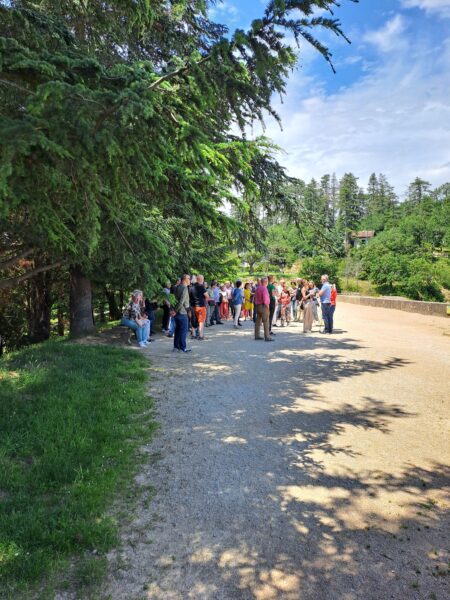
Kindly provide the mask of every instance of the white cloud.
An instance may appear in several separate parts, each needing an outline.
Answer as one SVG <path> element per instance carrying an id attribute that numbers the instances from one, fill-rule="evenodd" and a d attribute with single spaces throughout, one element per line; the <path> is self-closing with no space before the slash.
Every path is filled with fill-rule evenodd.
<path id="1" fill-rule="evenodd" d="M 390 52 L 402 42 L 401 34 L 405 31 L 405 23 L 403 17 L 398 14 L 391 19 L 380 29 L 368 32 L 364 35 L 363 40 L 375 45 L 380 50 L 383 52 Z"/>
<path id="2" fill-rule="evenodd" d="M 404 8 L 419 8 L 426 11 L 428 13 L 441 15 L 439 16 L 450 18 L 450 0 L 402 0 L 402 4 Z"/>
<path id="3" fill-rule="evenodd" d="M 289 85 L 285 103 L 276 106 L 283 123 L 283 132 L 275 123 L 270 123 L 265 133 L 288 153 L 279 157 L 280 162 L 286 166 L 290 174 L 307 180 L 334 171 L 340 176 L 349 171 L 360 177 L 361 184 L 365 186 L 372 171 L 385 173 L 399 194 L 403 194 L 409 182 L 417 176 L 427 179 L 435 186 L 450 180 L 450 106 L 448 100 L 450 85 L 450 38 L 438 48 L 420 47 L 417 41 L 410 47 L 405 43 L 388 55 L 382 53 L 380 63 L 371 66 L 356 82 L 328 96 L 311 77 L 311 70 L 305 75 L 301 72 L 296 73 Z"/>
<path id="4" fill-rule="evenodd" d="M 344 63 L 350 65 L 354 65 L 363 62 L 364 58 L 360 55 L 354 55 L 347 57 L 344 61 Z"/>
<path id="5" fill-rule="evenodd" d="M 229 23 L 227 24 L 234 25 L 239 19 L 239 10 L 237 6 L 227 0 L 222 0 L 214 6 L 209 9 L 209 15 L 212 20 Z"/>

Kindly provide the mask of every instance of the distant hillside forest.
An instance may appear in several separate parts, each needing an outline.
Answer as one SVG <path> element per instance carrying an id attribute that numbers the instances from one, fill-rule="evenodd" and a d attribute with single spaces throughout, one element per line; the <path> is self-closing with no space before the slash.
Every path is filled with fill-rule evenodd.
<path id="1" fill-rule="evenodd" d="M 375 294 L 400 295 L 413 299 L 444 301 L 450 288 L 450 183 L 433 189 L 429 182 L 416 178 L 409 186 L 405 197 L 401 202 L 384 174 L 371 174 L 366 188 L 361 187 L 356 176 L 348 172 L 339 181 L 335 175 L 324 175 L 319 182 L 313 179 L 308 183 L 299 180 L 288 183 L 286 191 L 298 208 L 296 213 L 283 214 L 280 210 L 260 215 L 260 223 L 266 234 L 265 248 L 254 248 L 238 254 L 250 273 L 264 272 L 270 270 L 290 271 L 298 265 L 301 274 L 313 277 L 325 269 L 348 291 L 363 291 L 369 289 Z"/>

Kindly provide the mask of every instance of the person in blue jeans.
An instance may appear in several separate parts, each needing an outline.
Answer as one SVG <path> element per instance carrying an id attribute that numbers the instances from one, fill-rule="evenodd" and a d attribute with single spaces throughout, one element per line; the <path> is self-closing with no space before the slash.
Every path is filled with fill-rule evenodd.
<path id="1" fill-rule="evenodd" d="M 175 295 L 177 302 L 171 314 L 174 319 L 175 324 L 174 339 L 174 346 L 173 350 L 185 353 L 191 351 L 191 349 L 187 349 L 186 342 L 189 326 L 188 312 L 190 309 L 189 292 L 188 287 L 190 283 L 190 276 L 186 274 L 182 277 L 180 285 L 178 285 L 175 291 Z"/>
<path id="2" fill-rule="evenodd" d="M 174 336 L 175 326 L 175 320 L 171 315 L 169 323 L 169 327 L 167 335 L 167 337 L 172 337 Z"/>
<path id="3" fill-rule="evenodd" d="M 244 300 L 244 293 L 242 287 L 242 283 L 239 279 L 235 284 L 235 288 L 233 289 L 233 293 L 232 297 L 234 306 L 234 328 L 236 329 L 241 326 L 242 326 L 239 320 L 242 304 Z"/>
<path id="4" fill-rule="evenodd" d="M 331 309 L 331 293 L 332 289 L 328 279 L 328 275 L 324 274 L 321 278 L 322 286 L 318 294 L 320 298 L 321 303 L 322 313 L 324 324 L 324 329 L 322 333 L 328 334 L 332 334 L 333 330 L 333 317 Z"/>
<path id="5" fill-rule="evenodd" d="M 143 348 L 147 346 L 150 332 L 150 322 L 146 316 L 142 314 L 141 308 L 141 304 L 143 297 L 142 291 L 136 289 L 131 295 L 130 300 L 126 306 L 122 316 L 121 324 L 135 331 L 139 347 Z"/>
<path id="6" fill-rule="evenodd" d="M 209 324 L 212 326 L 215 322 L 216 325 L 221 325 L 223 324 L 220 318 L 219 313 L 219 309 L 220 289 L 216 280 L 212 280 L 210 286 L 212 295 L 214 302 L 214 306 L 211 305 L 210 320 Z"/>
<path id="7" fill-rule="evenodd" d="M 290 293 L 291 299 L 291 304 L 290 308 L 291 312 L 291 319 L 292 323 L 295 319 L 296 321 L 297 309 L 297 300 L 296 296 L 297 292 L 297 282 L 295 281 L 291 281 Z"/>

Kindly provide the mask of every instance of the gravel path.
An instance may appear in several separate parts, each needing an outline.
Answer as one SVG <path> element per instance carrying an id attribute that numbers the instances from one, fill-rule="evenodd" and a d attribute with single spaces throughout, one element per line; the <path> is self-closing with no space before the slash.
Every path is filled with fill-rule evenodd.
<path id="1" fill-rule="evenodd" d="M 137 480 L 143 487 L 154 486 L 157 494 L 149 505 L 142 501 L 130 526 L 124 527 L 122 548 L 109 556 L 111 569 L 105 594 L 115 600 L 223 600 L 371 600 L 448 599 L 450 595 L 449 457 L 450 325 L 445 319 L 340 303 L 336 315 L 336 335 L 302 334 L 299 325 L 279 330 L 275 344 L 254 341 L 250 322 L 238 333 L 229 324 L 208 329 L 206 342 L 193 342 L 191 355 L 172 354 L 169 339 L 160 339 L 146 351 L 153 362 L 150 393 L 155 397 L 160 430 L 151 445 L 142 450 L 149 456 Z"/>

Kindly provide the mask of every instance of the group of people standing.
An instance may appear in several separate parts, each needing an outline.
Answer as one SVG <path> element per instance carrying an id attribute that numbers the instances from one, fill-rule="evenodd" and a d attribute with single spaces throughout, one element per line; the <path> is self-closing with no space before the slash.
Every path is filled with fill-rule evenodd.
<path id="1" fill-rule="evenodd" d="M 255 340 L 275 341 L 273 329 L 280 319 L 280 326 L 288 326 L 292 320 L 303 321 L 303 333 L 311 333 L 314 320 L 319 322 L 319 306 L 321 311 L 324 328 L 321 333 L 331 334 L 333 330 L 333 318 L 336 305 L 337 287 L 330 283 L 326 274 L 322 275 L 320 289 L 311 281 L 300 279 L 291 281 L 289 285 L 283 280 L 276 282 L 274 276 L 265 277 L 243 284 L 241 280 L 236 281 L 234 285 L 229 281 L 221 285 L 215 280 L 207 284 L 202 274 L 192 276 L 185 274 L 171 286 L 167 284 L 164 291 L 162 330 L 169 337 L 174 337 L 174 351 L 191 352 L 186 343 L 190 329 L 192 339 L 205 340 L 204 329 L 214 325 L 222 325 L 227 319 L 232 319 L 235 330 L 242 327 L 241 319 L 253 319 L 255 330 Z M 140 347 L 144 347 L 151 342 L 150 334 L 156 304 L 144 299 L 142 291 L 135 289 L 123 315 L 122 324 L 134 329 Z M 175 302 L 170 300 L 170 293 L 175 297 Z"/>
<path id="2" fill-rule="evenodd" d="M 321 278 L 321 285 L 320 289 L 315 286 L 314 282 L 303 279 L 292 281 L 290 287 L 283 281 L 276 283 L 273 276 L 265 277 L 259 280 L 254 297 L 256 315 L 255 328 L 255 340 L 273 341 L 273 327 L 277 326 L 278 316 L 281 321 L 281 326 L 289 325 L 292 320 L 303 321 L 303 333 L 311 333 L 314 320 L 320 321 L 318 313 L 319 304 L 321 308 L 324 328 L 321 333 L 329 334 L 333 333 L 333 320 L 337 297 L 336 286 L 329 283 L 328 275 L 324 274 Z M 260 336 L 261 323 L 264 328 L 264 337 Z"/>

